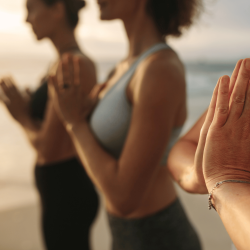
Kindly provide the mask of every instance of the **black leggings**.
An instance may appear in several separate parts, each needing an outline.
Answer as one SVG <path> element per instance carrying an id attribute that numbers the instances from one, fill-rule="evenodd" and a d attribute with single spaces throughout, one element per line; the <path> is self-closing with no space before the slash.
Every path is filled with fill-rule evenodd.
<path id="1" fill-rule="evenodd" d="M 42 207 L 42 226 L 45 243 L 48 250 L 90 250 L 89 237 L 90 228 L 96 216 L 98 208 L 99 202 L 98 196 L 92 183 L 88 177 L 83 167 L 76 158 L 72 158 L 72 159 L 54 164 L 43 166 L 36 166 L 35 173 L 36 184 L 40 195 Z"/>
<path id="2" fill-rule="evenodd" d="M 152 215 L 137 219 L 129 219 L 119 218 L 112 215 L 108 214 L 109 222 L 113 239 L 112 250 L 201 250 L 202 248 L 197 234 L 187 217 L 183 208 L 178 198 L 176 201 L 164 209 Z"/>

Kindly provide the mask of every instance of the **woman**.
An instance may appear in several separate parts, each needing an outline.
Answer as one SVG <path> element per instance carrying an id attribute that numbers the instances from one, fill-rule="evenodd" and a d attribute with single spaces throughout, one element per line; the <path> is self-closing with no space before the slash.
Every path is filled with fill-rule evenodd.
<path id="1" fill-rule="evenodd" d="M 44 239 L 47 249 L 90 249 L 89 242 L 89 236 L 90 228 L 95 218 L 98 207 L 98 197 L 94 187 L 77 157 L 74 147 L 62 123 L 59 119 L 55 111 L 51 98 L 47 93 L 48 89 L 47 85 L 48 77 L 44 77 L 41 85 L 36 92 L 32 94 L 30 99 L 24 98 L 16 87 L 11 79 L 2 79 L 1 86 L 9 100 L 6 105 L 10 113 L 20 124 L 24 129 L 30 141 L 37 153 L 37 161 L 35 169 L 36 184 L 40 195 L 42 206 L 42 223 Z M 88 92 L 92 88 L 96 81 L 94 64 L 86 55 L 81 52 L 75 38 L 74 33 L 75 28 L 78 22 L 78 11 L 85 5 L 85 1 L 75 0 L 27 0 L 27 7 L 28 15 L 26 21 L 31 24 L 33 30 L 38 40 L 45 38 L 49 38 L 53 44 L 58 53 L 58 60 L 64 52 L 79 55 L 84 62 L 89 72 L 89 80 L 85 83 L 85 87 Z M 49 74 L 57 70 L 57 63 L 50 70 Z"/>
<path id="2" fill-rule="evenodd" d="M 98 2 L 100 8 L 102 20 L 121 19 L 124 25 L 129 43 L 129 52 L 125 60 L 118 64 L 114 72 L 105 85 L 95 88 L 89 96 L 81 83 L 85 79 L 78 76 L 74 67 L 83 60 L 67 55 L 63 58 L 57 76 L 51 77 L 51 86 L 54 86 L 54 96 L 55 106 L 73 141 L 79 156 L 88 174 L 105 198 L 109 222 L 113 238 L 113 250 L 152 250 L 179 249 L 191 250 L 201 249 L 198 237 L 187 218 L 179 201 L 170 176 L 167 169 L 164 165 L 169 151 L 179 134 L 186 118 L 185 76 L 183 66 L 176 53 L 164 42 L 166 36 L 174 35 L 179 36 L 183 28 L 189 27 L 197 13 L 200 1 L 183 1 L 175 0 L 171 1 L 141 0 L 104 0 Z M 87 76 L 88 71 L 82 67 L 81 74 Z M 94 109 L 97 99 L 100 100 Z"/>

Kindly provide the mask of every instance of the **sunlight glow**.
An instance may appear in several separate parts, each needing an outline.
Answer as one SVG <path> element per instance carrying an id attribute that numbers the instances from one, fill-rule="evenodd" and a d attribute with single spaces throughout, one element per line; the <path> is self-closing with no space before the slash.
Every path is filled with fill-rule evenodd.
<path id="1" fill-rule="evenodd" d="M 221 0 L 219 1 L 213 1 L 197 25 L 196 25 L 182 37 L 178 39 L 169 39 L 170 45 L 179 52 L 182 58 L 186 60 L 235 60 L 243 56 L 248 56 L 248 51 L 250 51 L 250 20 L 248 12 L 250 7 L 250 0 L 240 0 L 236 2 L 233 0 Z M 118 58 L 123 57 L 127 47 L 126 36 L 122 25 L 120 21 L 103 22 L 99 20 L 99 11 L 95 0 L 88 0 L 86 8 L 80 12 L 80 23 L 77 29 L 77 36 L 80 43 L 94 59 L 107 58 Z M 21 54 L 30 53 L 34 54 L 36 53 L 48 55 L 49 48 L 48 42 L 37 43 L 34 36 L 31 31 L 30 27 L 25 23 L 26 10 L 25 9 L 25 0 L 0 0 L 0 54 L 16 53 Z M 35 51 L 39 48 L 39 51 Z"/>

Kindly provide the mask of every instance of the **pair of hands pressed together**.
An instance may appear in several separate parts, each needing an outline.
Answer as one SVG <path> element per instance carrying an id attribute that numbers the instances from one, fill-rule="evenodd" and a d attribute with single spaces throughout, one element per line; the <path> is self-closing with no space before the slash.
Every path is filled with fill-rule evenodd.
<path id="1" fill-rule="evenodd" d="M 91 89 L 88 80 L 88 72 L 84 64 L 84 60 L 83 60 L 78 56 L 74 56 L 69 54 L 65 54 L 59 64 L 57 72 L 55 76 L 50 76 L 49 83 L 49 91 L 59 116 L 67 127 L 71 127 L 80 123 L 86 122 L 89 116 L 98 102 L 98 96 L 101 91 L 105 86 L 105 84 L 100 85 L 96 85 Z"/>
<path id="2" fill-rule="evenodd" d="M 250 59 L 246 59 L 238 62 L 231 78 L 224 76 L 220 78 L 214 91 L 213 95 L 204 124 L 201 130 L 199 141 L 195 157 L 195 163 L 194 165 L 199 176 L 205 176 L 200 180 L 202 186 L 204 180 L 209 193 L 217 182 L 230 179 L 250 181 L 250 90 L 249 86 L 250 78 Z"/>
<path id="3" fill-rule="evenodd" d="M 22 122 L 28 115 L 29 117 L 29 111 L 30 93 L 28 89 L 26 89 L 26 95 L 22 94 L 18 88 L 17 88 L 15 83 L 13 79 L 10 77 L 5 77 L 0 80 L 0 86 L 5 95 L 5 96 L 2 100 L 5 104 L 10 113 L 14 119 L 20 122 Z"/>

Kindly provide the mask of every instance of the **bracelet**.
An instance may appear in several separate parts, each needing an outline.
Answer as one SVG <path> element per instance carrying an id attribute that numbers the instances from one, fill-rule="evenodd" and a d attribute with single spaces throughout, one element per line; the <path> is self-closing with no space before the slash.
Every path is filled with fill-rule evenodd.
<path id="1" fill-rule="evenodd" d="M 212 202 L 213 192 L 214 190 L 220 186 L 225 183 L 243 183 L 250 184 L 250 182 L 246 181 L 238 180 L 223 180 L 225 181 L 217 182 L 216 184 L 209 194 L 208 199 L 208 207 L 210 211 L 212 208 L 216 211 L 217 211 L 215 207 Z"/>

